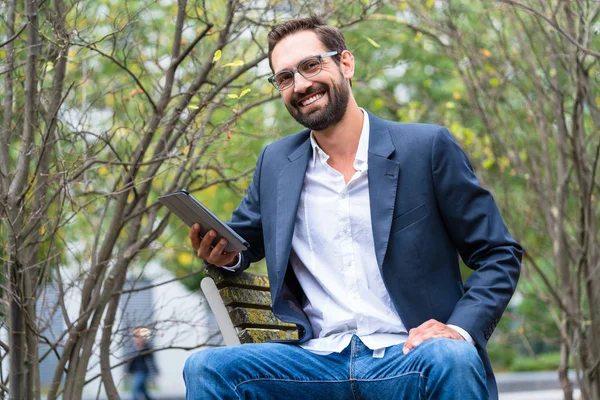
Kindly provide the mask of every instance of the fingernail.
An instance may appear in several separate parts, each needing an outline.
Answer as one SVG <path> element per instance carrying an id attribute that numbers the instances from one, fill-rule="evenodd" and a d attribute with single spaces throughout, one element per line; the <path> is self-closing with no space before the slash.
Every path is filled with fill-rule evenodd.
<path id="1" fill-rule="evenodd" d="M 198 223 L 194 223 L 192 228 L 196 230 L 199 229 L 199 225 Z"/>
<path id="2" fill-rule="evenodd" d="M 209 237 L 214 238 L 216 235 L 214 231 L 212 231 L 208 233 Z"/>
<path id="3" fill-rule="evenodd" d="M 226 240 L 225 239 L 221 239 L 219 243 L 222 245 L 225 245 L 226 244 Z"/>
<path id="4" fill-rule="evenodd" d="M 408 348 L 404 347 L 402 350 L 405 355 L 409 352 Z"/>

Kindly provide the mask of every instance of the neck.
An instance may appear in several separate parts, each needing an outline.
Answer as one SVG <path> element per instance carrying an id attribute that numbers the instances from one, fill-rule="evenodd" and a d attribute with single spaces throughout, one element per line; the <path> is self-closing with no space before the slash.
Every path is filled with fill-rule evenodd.
<path id="1" fill-rule="evenodd" d="M 344 116 L 340 122 L 334 126 L 331 126 L 324 130 L 318 131 L 313 131 L 313 136 L 323 151 L 328 154 L 330 158 L 343 160 L 344 159 L 354 160 L 358 146 L 362 129 L 364 114 L 358 107 L 354 98 L 351 96 L 349 100 L 347 110 Z"/>

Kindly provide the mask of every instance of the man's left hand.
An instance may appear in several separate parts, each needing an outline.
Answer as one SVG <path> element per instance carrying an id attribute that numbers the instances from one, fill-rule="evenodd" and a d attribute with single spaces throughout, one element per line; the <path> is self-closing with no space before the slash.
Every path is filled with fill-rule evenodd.
<path id="1" fill-rule="evenodd" d="M 448 338 L 458 340 L 465 340 L 457 331 L 438 321 L 433 319 L 432 319 L 425 322 L 419 326 L 410 330 L 408 338 L 403 347 L 403 353 L 406 354 L 415 347 L 427 340 L 434 338 Z"/>

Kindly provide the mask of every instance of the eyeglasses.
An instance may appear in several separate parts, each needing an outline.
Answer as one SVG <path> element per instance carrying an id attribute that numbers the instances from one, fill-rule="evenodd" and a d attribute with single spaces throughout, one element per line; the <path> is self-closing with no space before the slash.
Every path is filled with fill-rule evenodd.
<path id="1" fill-rule="evenodd" d="M 284 90 L 294 85 L 294 76 L 297 71 L 302 76 L 307 79 L 318 75 L 322 70 L 322 59 L 333 56 L 338 55 L 338 51 L 332 51 L 305 59 L 298 64 L 296 69 L 294 70 L 285 69 L 280 71 L 268 78 L 268 81 L 279 91 Z"/>

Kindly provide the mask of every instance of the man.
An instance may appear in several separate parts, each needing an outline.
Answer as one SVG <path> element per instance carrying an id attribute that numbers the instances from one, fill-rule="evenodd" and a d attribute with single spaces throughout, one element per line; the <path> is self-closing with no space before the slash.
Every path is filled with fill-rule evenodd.
<path id="1" fill-rule="evenodd" d="M 350 90 L 355 63 L 340 31 L 313 17 L 288 21 L 269 33 L 269 61 L 274 74 L 269 80 L 278 89 L 290 114 L 308 129 L 266 146 L 258 160 L 253 181 L 229 225 L 250 243 L 251 248 L 240 254 L 224 253 L 225 240 L 212 248 L 213 234 L 200 239 L 197 225 L 190 230 L 191 245 L 206 262 L 235 271 L 244 269 L 251 263 L 266 257 L 274 313 L 281 319 L 299 325 L 300 340 L 290 343 L 269 343 L 204 350 L 190 357 L 184 370 L 188 399 L 481 399 L 497 397 L 497 387 L 484 347 L 514 291 L 519 274 L 522 249 L 510 235 L 489 192 L 480 187 L 467 158 L 444 127 L 397 123 L 381 120 L 359 108 Z M 459 269 L 458 254 L 473 271 L 463 286 Z"/>
<path id="2" fill-rule="evenodd" d="M 149 329 L 142 327 L 135 327 L 133 333 L 133 342 L 135 349 L 135 353 L 132 358 L 127 367 L 127 372 L 132 375 L 133 379 L 132 386 L 132 396 L 134 400 L 152 400 L 150 396 L 146 385 L 151 372 L 157 373 L 158 369 L 155 364 L 154 357 L 150 349 L 148 341 L 151 333 Z"/>

